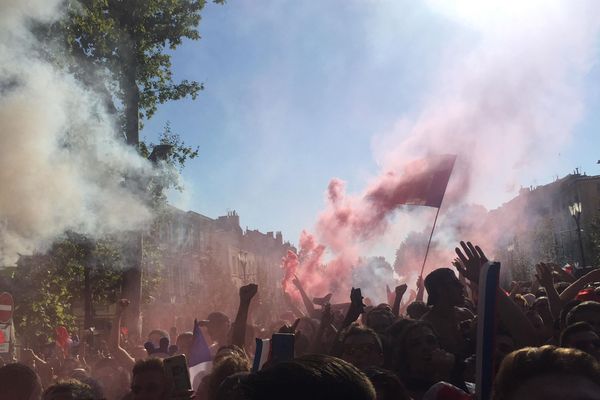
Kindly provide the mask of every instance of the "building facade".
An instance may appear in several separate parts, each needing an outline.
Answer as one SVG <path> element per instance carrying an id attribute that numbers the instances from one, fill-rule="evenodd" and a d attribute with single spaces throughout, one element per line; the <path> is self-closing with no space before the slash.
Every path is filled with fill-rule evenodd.
<path id="1" fill-rule="evenodd" d="M 239 215 L 234 211 L 213 219 L 192 211 L 183 211 L 170 206 L 158 232 L 160 245 L 163 256 L 163 282 L 160 292 L 163 300 L 167 300 L 174 304 L 190 303 L 201 304 L 206 312 L 217 310 L 225 312 L 231 316 L 237 306 L 237 295 L 239 287 L 249 283 L 257 283 L 259 287 L 259 295 L 262 300 L 272 302 L 282 302 L 281 283 L 283 276 L 281 261 L 288 250 L 296 250 L 289 242 L 284 242 L 281 232 L 271 232 L 263 233 L 257 230 L 241 229 Z"/>
<path id="2" fill-rule="evenodd" d="M 512 260 L 512 264 L 526 261 L 530 264 L 539 261 L 552 261 L 560 263 L 582 263 L 581 248 L 582 246 L 585 264 L 590 265 L 599 250 L 592 240 L 592 236 L 595 229 L 594 224 L 600 217 L 600 176 L 588 176 L 577 171 L 546 185 L 521 189 L 520 194 L 497 209 L 490 211 L 486 223 L 487 229 L 497 231 L 496 240 L 496 253 L 504 255 L 503 259 Z M 577 225 L 569 209 L 575 203 L 581 203 L 580 225 L 581 241 L 580 245 Z M 523 256 L 526 260 L 519 261 Z"/>

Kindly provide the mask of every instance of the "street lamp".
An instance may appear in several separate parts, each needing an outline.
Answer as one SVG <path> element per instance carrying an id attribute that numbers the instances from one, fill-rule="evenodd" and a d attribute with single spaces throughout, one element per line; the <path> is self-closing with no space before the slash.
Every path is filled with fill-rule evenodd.
<path id="1" fill-rule="evenodd" d="M 585 268 L 586 264 L 584 254 L 583 244 L 581 236 L 581 231 L 580 220 L 582 209 L 580 202 L 575 202 L 569 206 L 569 211 L 574 220 L 576 224 L 577 230 L 577 234 L 579 243 L 581 259 L 581 268 Z"/>

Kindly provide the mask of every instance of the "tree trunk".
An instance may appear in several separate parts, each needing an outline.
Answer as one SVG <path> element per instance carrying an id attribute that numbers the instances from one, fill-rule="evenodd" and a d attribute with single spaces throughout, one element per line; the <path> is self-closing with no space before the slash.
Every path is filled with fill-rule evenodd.
<path id="1" fill-rule="evenodd" d="M 132 339 L 139 342 L 141 335 L 140 321 L 141 311 L 142 271 L 142 233 L 139 231 L 133 231 L 128 233 L 124 243 L 124 258 L 125 270 L 123 276 L 122 291 L 122 297 L 126 298 L 130 301 L 130 305 L 128 306 L 124 315 L 123 325 L 128 328 L 129 334 Z"/>
<path id="2" fill-rule="evenodd" d="M 124 325 L 128 327 L 131 336 L 135 341 L 140 338 L 141 293 L 142 279 L 142 232 L 135 231 L 129 233 L 124 245 L 124 258 L 125 268 L 122 287 L 122 297 L 127 299 L 131 302 L 124 316 Z M 137 70 L 134 45 L 130 44 L 126 52 L 127 60 L 124 66 L 123 88 L 125 92 L 125 125 L 126 143 L 138 149 L 139 144 L 139 89 L 136 82 Z M 139 182 L 131 182 L 131 186 L 138 186 Z"/>

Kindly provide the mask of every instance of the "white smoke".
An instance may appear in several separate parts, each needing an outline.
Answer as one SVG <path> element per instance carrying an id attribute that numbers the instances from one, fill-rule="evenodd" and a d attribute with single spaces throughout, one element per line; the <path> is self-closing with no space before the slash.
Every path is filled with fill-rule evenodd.
<path id="1" fill-rule="evenodd" d="M 118 139 L 112 118 L 103 111 L 102 102 L 67 73 L 44 59 L 39 53 L 38 44 L 27 28 L 32 21 L 49 22 L 59 17 L 57 10 L 61 0 L 0 0 L 0 259 L 0 263 L 13 263 L 18 253 L 26 253 L 45 246 L 68 229 L 90 235 L 98 235 L 143 227 L 152 216 L 143 199 L 142 191 L 132 183 L 135 179 L 152 174 L 152 166 Z"/>
<path id="2" fill-rule="evenodd" d="M 458 197 L 494 206 L 516 192 L 526 173 L 533 174 L 553 168 L 556 156 L 570 140 L 584 111 L 584 84 L 586 75 L 597 58 L 600 21 L 600 4 L 596 1 L 523 1 L 509 0 L 458 1 L 429 0 L 431 8 L 457 23 L 465 33 L 459 35 L 446 49 L 433 80 L 430 91 L 423 99 L 418 114 L 398 121 L 395 129 L 379 137 L 374 144 L 376 156 L 384 169 L 396 169 L 407 160 L 431 153 L 458 153 L 457 169 L 450 183 L 450 202 Z"/>

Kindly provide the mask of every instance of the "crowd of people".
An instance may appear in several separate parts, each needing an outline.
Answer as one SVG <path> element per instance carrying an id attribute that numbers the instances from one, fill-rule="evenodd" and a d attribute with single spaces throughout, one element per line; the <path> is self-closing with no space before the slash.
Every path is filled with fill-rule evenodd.
<path id="1" fill-rule="evenodd" d="M 451 268 L 438 268 L 419 280 L 415 297 L 403 302 L 407 289 L 405 284 L 396 287 L 387 304 L 368 304 L 359 288 L 352 288 L 347 304 L 330 304 L 331 296 L 311 299 L 297 278 L 293 281 L 301 296 L 304 310 L 290 302 L 290 311 L 284 315 L 273 315 L 271 323 L 259 325 L 252 318 L 252 302 L 260 288 L 251 283 L 239 289 L 239 309 L 233 320 L 217 309 L 196 325 L 194 331 L 179 333 L 168 326 L 147 331 L 145 347 L 128 339 L 120 322 L 128 304 L 126 300 L 119 301 L 110 333 L 101 344 L 82 340 L 76 352 L 70 352 L 57 345 L 52 355 L 41 354 L 33 349 L 20 349 L 17 360 L 8 360 L 0 369 L 0 400 L 101 400 L 140 399 L 257 400 L 284 399 L 333 400 L 475 399 L 479 371 L 476 367 L 477 326 L 482 317 L 477 315 L 480 272 L 487 259 L 483 251 L 470 243 L 461 242 Z M 514 282 L 510 288 L 498 287 L 495 299 L 495 330 L 492 335 L 494 376 L 491 393 L 482 393 L 481 398 L 499 400 L 536 399 L 600 399 L 600 269 L 589 268 L 584 274 L 541 262 L 531 282 Z M 199 334 L 209 350 L 210 368 L 191 378 L 192 390 L 182 389 L 174 381 L 163 360 L 181 353 L 189 358 L 199 340 Z M 256 343 L 275 334 L 292 335 L 293 357 L 276 357 L 277 346 L 271 347 L 271 357 L 263 363 L 254 359 L 261 355 Z"/>

